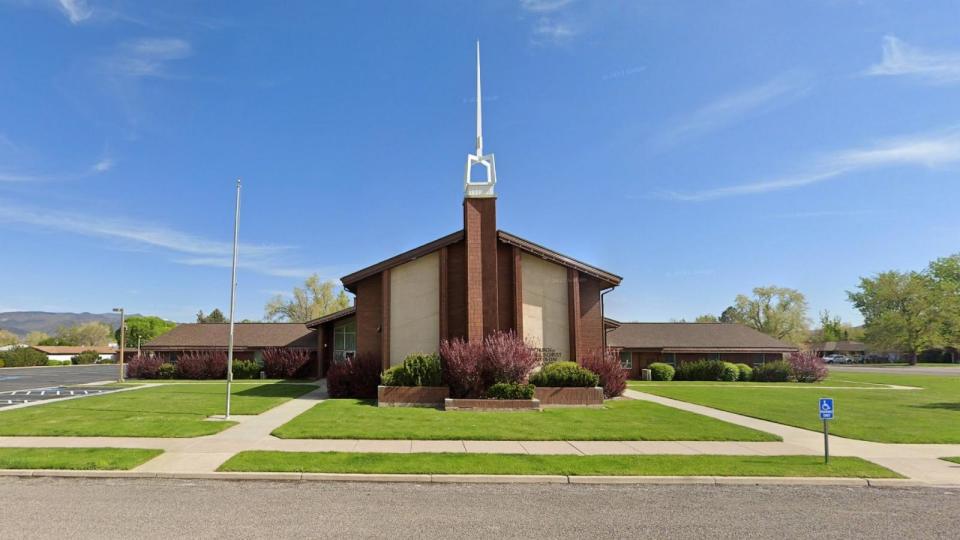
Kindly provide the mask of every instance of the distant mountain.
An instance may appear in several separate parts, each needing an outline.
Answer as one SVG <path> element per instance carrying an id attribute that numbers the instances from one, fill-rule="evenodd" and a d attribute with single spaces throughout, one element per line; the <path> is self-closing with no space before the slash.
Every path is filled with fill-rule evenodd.
<path id="1" fill-rule="evenodd" d="M 55 313 L 35 311 L 19 311 L 15 312 L 0 312 L 0 329 L 8 330 L 22 337 L 32 331 L 41 331 L 53 335 L 62 326 L 71 326 L 91 322 L 103 322 L 108 324 L 113 328 L 118 328 L 120 318 L 118 313 Z"/>

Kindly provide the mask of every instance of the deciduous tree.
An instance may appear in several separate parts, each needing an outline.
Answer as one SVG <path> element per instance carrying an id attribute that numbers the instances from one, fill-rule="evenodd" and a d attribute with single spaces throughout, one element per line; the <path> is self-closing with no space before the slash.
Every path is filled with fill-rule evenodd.
<path id="1" fill-rule="evenodd" d="M 39 345 L 51 338 L 47 333 L 40 331 L 31 331 L 25 336 L 24 341 L 29 345 Z"/>
<path id="2" fill-rule="evenodd" d="M 270 320 L 297 322 L 305 322 L 340 310 L 349 307 L 350 299 L 346 292 L 332 281 L 320 281 L 319 275 L 315 274 L 306 279 L 304 287 L 295 287 L 292 294 L 292 298 L 288 300 L 281 295 L 274 296 L 265 306 L 265 319 Z"/>
<path id="3" fill-rule="evenodd" d="M 126 323 L 127 329 L 125 338 L 127 347 L 135 347 L 138 343 L 143 344 L 175 327 L 176 323 L 154 316 L 134 316 L 126 319 Z M 117 329 L 114 334 L 117 344 L 120 342 L 120 330 Z"/>
<path id="4" fill-rule="evenodd" d="M 62 345 L 91 346 L 100 346 L 107 345 L 111 339 L 113 332 L 112 328 L 108 324 L 100 322 L 90 322 L 68 327 L 62 327 L 58 330 L 56 338 Z"/>
<path id="5" fill-rule="evenodd" d="M 7 330 L 0 329 L 0 346 L 12 345 L 19 344 L 20 340 L 19 336 Z"/>
<path id="6" fill-rule="evenodd" d="M 808 334 L 807 304 L 804 295 L 797 290 L 773 286 L 753 288 L 753 297 L 738 295 L 732 308 L 734 311 L 729 316 L 740 322 L 768 335 L 794 343 L 802 343 Z M 726 310 L 723 315 L 728 315 Z"/>

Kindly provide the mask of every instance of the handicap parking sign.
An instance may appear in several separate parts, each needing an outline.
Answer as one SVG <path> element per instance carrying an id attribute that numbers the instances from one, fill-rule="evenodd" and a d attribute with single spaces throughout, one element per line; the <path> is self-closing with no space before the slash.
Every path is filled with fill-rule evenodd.
<path id="1" fill-rule="evenodd" d="M 834 417 L 834 402 L 832 398 L 820 398 L 819 403 L 819 411 L 820 419 L 825 420 L 832 420 Z"/>

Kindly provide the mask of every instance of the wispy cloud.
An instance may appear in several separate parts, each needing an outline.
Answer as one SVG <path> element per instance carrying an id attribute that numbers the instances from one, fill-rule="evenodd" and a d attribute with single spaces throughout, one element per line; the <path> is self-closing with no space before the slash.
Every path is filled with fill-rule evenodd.
<path id="1" fill-rule="evenodd" d="M 756 182 L 685 193 L 672 191 L 662 193 L 666 198 L 683 201 L 702 201 L 735 196 L 760 194 L 805 186 L 837 178 L 846 174 L 869 169 L 898 166 L 911 166 L 934 168 L 960 163 L 960 128 L 952 128 L 936 133 L 890 139 L 865 148 L 854 148 L 833 153 L 817 161 L 800 173 Z"/>
<path id="2" fill-rule="evenodd" d="M 196 266 L 229 267 L 232 261 L 232 243 L 214 240 L 163 226 L 123 220 L 98 218 L 85 214 L 76 214 L 59 210 L 20 206 L 0 199 L 0 223 L 12 223 L 113 241 L 127 244 L 132 249 L 159 249 L 168 254 L 175 263 Z M 282 277 L 304 277 L 313 272 L 309 269 L 289 266 L 283 263 L 283 258 L 292 248 L 288 246 L 253 244 L 240 244 L 239 251 L 243 267 L 263 274 Z"/>
<path id="3" fill-rule="evenodd" d="M 105 172 L 111 169 L 114 163 L 111 158 L 103 158 L 82 172 L 48 173 L 17 172 L 0 170 L 0 182 L 9 182 L 14 183 L 74 180 L 87 177 Z"/>
<path id="4" fill-rule="evenodd" d="M 166 66 L 170 61 L 183 59 L 192 55 L 192 47 L 188 41 L 178 38 L 145 38 L 122 43 L 116 52 L 103 60 L 104 65 L 110 74 L 134 78 L 157 77 L 165 77 L 170 76 Z"/>
<path id="5" fill-rule="evenodd" d="M 580 32 L 573 22 L 572 18 L 564 11 L 574 4 L 574 0 L 520 0 L 520 10 L 535 17 L 534 25 L 531 31 L 531 43 L 538 45 L 554 45 L 566 43 L 577 36 Z"/>
<path id="6" fill-rule="evenodd" d="M 794 100 L 807 94 L 813 88 L 813 80 L 808 74 L 798 71 L 792 71 L 777 76 L 761 84 L 722 96 L 690 114 L 679 119 L 670 127 L 655 138 L 655 145 L 660 147 L 672 145 L 682 140 L 697 137 L 738 121 L 751 115 L 761 113 Z"/>
<path id="7" fill-rule="evenodd" d="M 566 42 L 575 37 L 579 33 L 571 24 L 549 18 L 541 18 L 537 22 L 532 31 L 532 41 L 537 44 L 558 44 Z"/>
<path id="8" fill-rule="evenodd" d="M 870 67 L 863 73 L 873 76 L 912 76 L 931 83 L 940 84 L 960 83 L 960 53 L 954 52 L 947 52 L 929 51 L 907 44 L 894 36 L 886 36 L 883 41 L 883 50 L 881 62 Z"/>
<path id="9" fill-rule="evenodd" d="M 89 7 L 89 6 L 85 0 L 58 0 L 58 4 L 61 10 L 74 25 L 79 24 L 89 19 L 93 13 L 93 9 Z"/>
<path id="10" fill-rule="evenodd" d="M 92 166 L 92 171 L 98 173 L 106 172 L 113 168 L 115 162 L 110 157 L 105 157 Z"/>
<path id="11" fill-rule="evenodd" d="M 562 9 L 572 4 L 574 0 L 520 0 L 521 8 L 526 11 L 534 13 L 551 13 Z"/>

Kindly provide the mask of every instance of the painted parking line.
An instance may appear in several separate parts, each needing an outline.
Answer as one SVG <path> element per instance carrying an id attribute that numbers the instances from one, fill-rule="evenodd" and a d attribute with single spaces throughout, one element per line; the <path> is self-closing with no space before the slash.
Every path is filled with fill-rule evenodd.
<path id="1" fill-rule="evenodd" d="M 58 386 L 46 388 L 0 392 L 0 408 L 10 406 L 41 401 L 54 401 L 65 398 L 72 397 L 83 397 L 106 394 L 120 390 L 116 387 L 94 387 Z"/>

